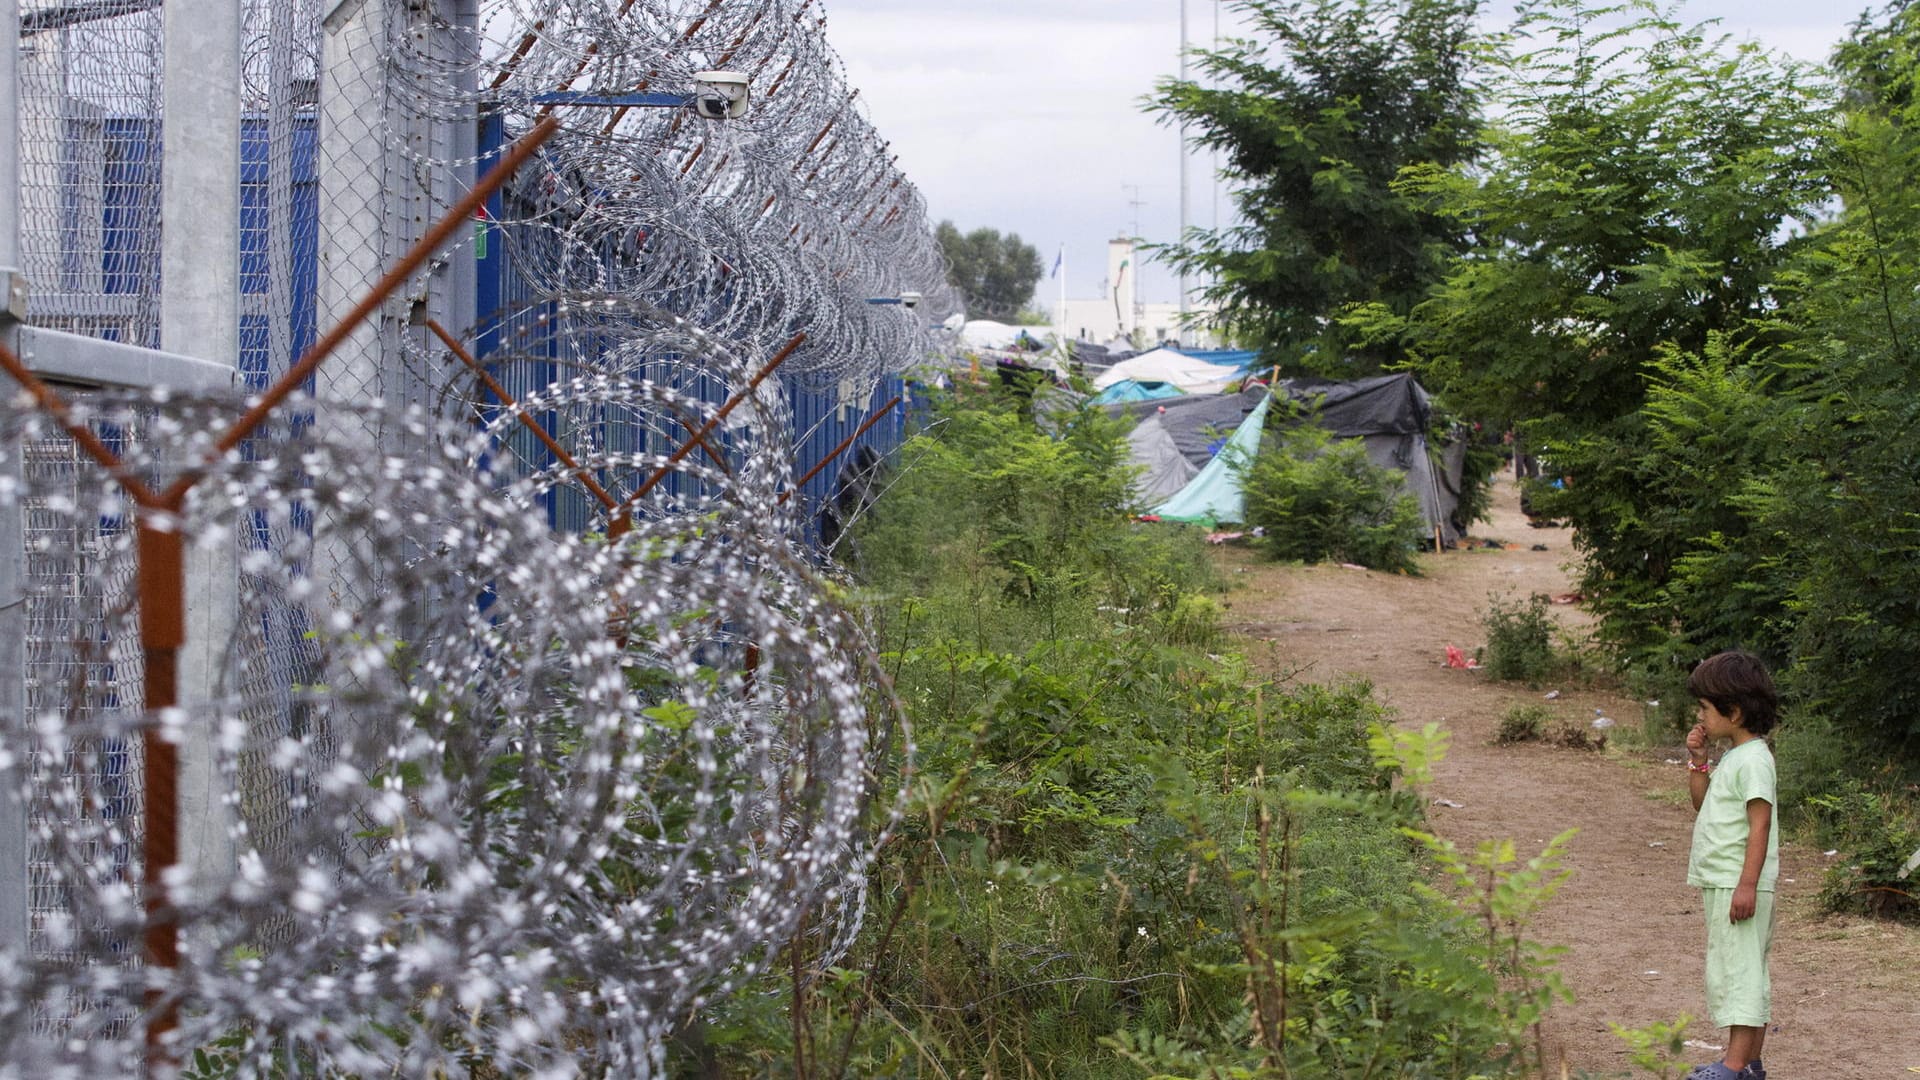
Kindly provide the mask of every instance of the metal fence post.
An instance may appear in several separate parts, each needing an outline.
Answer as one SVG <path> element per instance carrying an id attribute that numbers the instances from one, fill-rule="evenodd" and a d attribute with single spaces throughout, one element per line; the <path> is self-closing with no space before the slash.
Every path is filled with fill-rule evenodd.
<path id="1" fill-rule="evenodd" d="M 0 718 L 21 726 L 25 710 L 25 641 L 27 636 L 24 571 L 23 508 L 18 501 L 0 508 Z M 0 268 L 19 268 L 22 262 L 19 242 L 18 65 L 19 0 L 0 0 L 0 100 L 9 104 L 0 107 Z M 28 944 L 27 808 L 12 790 L 0 791 L 0 949 L 25 954 Z M 11 480 L 17 492 L 23 474 L 17 454 L 10 453 L 0 468 L 0 481 Z M 14 335 L 8 317 L 0 312 L 0 342 Z"/>
<path id="2" fill-rule="evenodd" d="M 317 324 L 322 327 L 333 325 L 380 274 L 388 252 L 384 246 L 406 231 L 388 227 L 399 194 L 390 190 L 386 79 L 389 6 L 386 0 L 330 0 L 324 4 L 319 47 L 316 162 L 318 206 Z M 389 378 L 396 348 L 390 305 L 384 304 L 342 342 L 326 369 L 315 376 L 316 424 L 334 429 L 363 423 L 360 417 L 337 412 L 332 402 L 403 401 Z M 374 583 L 357 579 L 356 538 L 342 535 L 325 512 L 315 524 L 314 578 L 325 587 L 323 605 L 351 607 Z M 377 443 L 379 432 L 366 431 L 370 443 Z"/>
<path id="3" fill-rule="evenodd" d="M 235 367 L 239 341 L 239 233 L 242 23 L 238 0 L 214 0 L 206 3 L 164 5 L 163 147 L 161 169 L 161 348 Z M 217 545 L 189 544 L 186 554 L 187 642 L 180 655 L 179 702 L 190 718 L 180 753 L 179 795 L 180 861 L 197 891 L 222 887 L 235 866 L 230 817 L 215 759 L 212 704 L 225 691 L 238 612 L 238 538 L 231 536 Z"/>

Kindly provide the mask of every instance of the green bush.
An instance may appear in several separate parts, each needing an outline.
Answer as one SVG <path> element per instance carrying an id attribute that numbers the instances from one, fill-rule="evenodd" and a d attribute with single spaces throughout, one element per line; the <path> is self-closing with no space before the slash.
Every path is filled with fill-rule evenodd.
<path id="1" fill-rule="evenodd" d="M 1550 613 L 1550 602 L 1546 596 L 1536 594 L 1523 603 L 1492 599 L 1483 620 L 1487 640 L 1478 652 L 1478 657 L 1487 674 L 1494 678 L 1536 685 L 1556 670 L 1560 662 L 1554 646 L 1555 622 Z"/>
<path id="2" fill-rule="evenodd" d="M 1513 704 L 1503 714 L 1496 729 L 1495 742 L 1501 744 L 1511 744 L 1542 739 L 1552 718 L 1552 712 L 1547 707 L 1537 704 Z"/>
<path id="3" fill-rule="evenodd" d="M 997 394 L 963 392 L 939 403 L 941 422 L 910 442 L 898 485 L 859 529 L 861 596 L 871 605 L 893 689 L 913 722 L 914 748 L 905 807 L 875 806 L 873 827 L 891 829 L 867 878 L 864 928 L 840 950 L 806 934 L 681 1031 L 669 1050 L 673 1071 L 742 1077 L 805 1061 L 809 1076 L 1039 1075 L 1074 1080 L 1128 1075 L 1163 1049 L 1255 1073 L 1282 1063 L 1296 1075 L 1496 1076 L 1517 1015 L 1487 957 L 1469 955 L 1483 928 L 1422 889 L 1423 849 L 1402 830 L 1419 825 L 1421 799 L 1405 789 L 1414 768 L 1378 757 L 1368 738 L 1391 721 L 1365 684 L 1272 686 L 1222 647 L 1221 610 L 1198 534 L 1133 524 L 1109 480 L 1115 428 L 1102 417 L 1082 417 L 1056 442 L 1008 420 L 1017 407 Z"/>
<path id="4" fill-rule="evenodd" d="M 1360 441 L 1336 439 L 1323 429 L 1307 423 L 1268 437 L 1267 445 L 1242 471 L 1247 523 L 1265 532 L 1259 546 L 1273 558 L 1306 562 L 1343 561 L 1383 570 L 1415 572 L 1413 555 L 1425 538 L 1425 519 L 1396 471 L 1371 464 Z"/>
<path id="5" fill-rule="evenodd" d="M 1842 862 L 1828 870 L 1821 894 L 1822 903 L 1827 909 L 1920 921 L 1920 877 L 1911 872 L 1902 877 L 1907 862 L 1920 848 L 1920 808 L 1911 797 L 1872 787 L 1860 781 L 1849 781 L 1834 793 L 1809 798 L 1808 809 L 1814 814 L 1821 839 L 1844 850 Z"/>

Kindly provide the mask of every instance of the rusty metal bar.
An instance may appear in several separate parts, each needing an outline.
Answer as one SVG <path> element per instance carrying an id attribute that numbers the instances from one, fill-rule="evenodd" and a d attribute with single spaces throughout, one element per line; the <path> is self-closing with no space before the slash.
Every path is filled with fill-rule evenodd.
<path id="1" fill-rule="evenodd" d="M 827 455 L 779 497 L 778 504 L 784 504 L 795 490 L 801 489 L 888 413 L 902 402 L 902 397 L 897 395 L 865 420 L 853 433 L 845 438 Z"/>
<path id="2" fill-rule="evenodd" d="M 705 438 L 722 423 L 735 407 L 748 395 L 754 392 L 806 339 L 806 334 L 797 334 L 765 365 L 756 373 L 745 387 L 734 393 L 692 438 L 669 456 L 668 460 L 625 500 L 616 511 L 620 516 L 610 524 L 609 535 L 613 537 L 623 536 L 629 526 L 624 512 L 629 511 Z"/>
<path id="3" fill-rule="evenodd" d="M 486 201 L 560 126 L 550 117 L 539 122 L 374 285 L 367 295 L 293 365 L 216 443 L 207 463 L 190 468 L 162 493 L 161 500 L 172 505 L 203 477 L 211 460 L 230 451 L 257 429 L 274 409 L 284 402 L 393 290 L 437 252 L 456 231 L 464 227 Z"/>
<path id="4" fill-rule="evenodd" d="M 141 733 L 144 818 L 142 837 L 143 942 L 148 962 L 164 969 L 178 966 L 179 940 L 177 917 L 166 895 L 165 876 L 178 863 L 178 749 L 172 737 L 155 723 L 160 712 L 178 706 L 178 652 L 186 644 L 185 541 L 176 507 L 143 510 L 136 523 L 136 577 L 143 665 L 143 704 L 150 718 Z M 163 1043 L 178 1026 L 177 1004 L 168 1000 L 159 987 L 149 987 L 144 996 L 148 1017 L 145 1033 L 148 1073 L 162 1076 L 174 1058 Z"/>
<path id="5" fill-rule="evenodd" d="M 594 478 L 589 470 L 583 466 L 551 436 L 541 424 L 520 408 L 519 404 L 472 355 L 469 351 L 436 320 L 429 319 L 426 324 L 431 331 L 435 333 L 451 352 L 481 380 L 484 386 L 509 408 L 518 410 L 518 418 L 555 457 L 562 461 L 602 505 L 610 511 L 619 504 Z"/>
<path id="6" fill-rule="evenodd" d="M 723 455 L 712 445 L 711 441 L 700 434 L 700 429 L 676 406 L 669 404 L 667 408 L 686 431 L 694 437 L 711 461 L 726 475 L 731 476 L 730 466 Z"/>
<path id="7" fill-rule="evenodd" d="M 0 366 L 27 390 L 41 410 L 54 418 L 68 435 L 115 480 L 139 506 L 153 508 L 161 505 L 161 499 L 110 450 L 90 428 L 73 420 L 69 406 L 55 391 L 28 369 L 15 353 L 0 342 Z"/>
<path id="8" fill-rule="evenodd" d="M 490 89 L 498 90 L 514 76 L 520 64 L 530 52 L 539 39 L 539 35 L 545 28 L 545 22 L 541 20 L 535 22 L 532 28 L 522 38 L 512 55 L 491 84 Z"/>

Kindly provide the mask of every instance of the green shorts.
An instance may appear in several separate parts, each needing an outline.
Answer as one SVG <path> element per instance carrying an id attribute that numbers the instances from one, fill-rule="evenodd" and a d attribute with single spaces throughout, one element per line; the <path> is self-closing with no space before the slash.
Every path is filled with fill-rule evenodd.
<path id="1" fill-rule="evenodd" d="M 1736 923 L 1728 919 L 1734 889 L 1702 888 L 1701 893 L 1707 928 L 1705 982 L 1709 1012 L 1717 1026 L 1765 1027 L 1770 1020 L 1771 993 L 1768 960 L 1774 924 L 1774 892 L 1758 891 L 1754 916 Z"/>

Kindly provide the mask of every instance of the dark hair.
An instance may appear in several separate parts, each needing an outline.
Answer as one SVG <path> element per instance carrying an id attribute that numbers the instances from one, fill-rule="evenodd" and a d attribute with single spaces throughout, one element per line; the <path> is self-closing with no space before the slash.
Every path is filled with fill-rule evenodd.
<path id="1" fill-rule="evenodd" d="M 1700 662 L 1689 676 L 1687 686 L 1690 695 L 1710 703 L 1723 714 L 1731 716 L 1737 706 L 1741 715 L 1741 727 L 1755 735 L 1767 735 L 1777 723 L 1778 700 L 1772 679 L 1762 661 L 1754 654 L 1741 650 L 1732 650 L 1719 653 Z"/>

